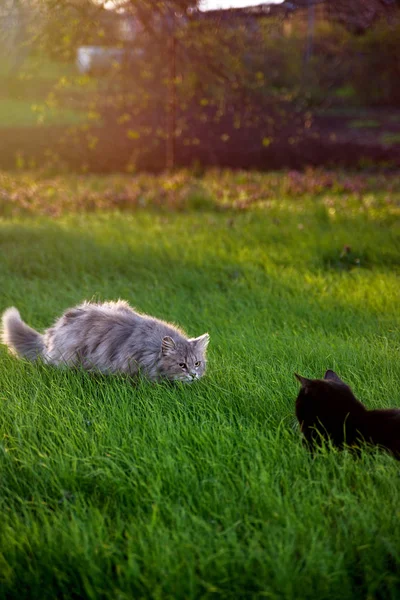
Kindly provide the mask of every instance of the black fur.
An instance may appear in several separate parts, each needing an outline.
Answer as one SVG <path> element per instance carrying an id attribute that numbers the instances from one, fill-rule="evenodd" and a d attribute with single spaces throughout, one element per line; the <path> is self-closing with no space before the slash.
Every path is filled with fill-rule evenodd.
<path id="1" fill-rule="evenodd" d="M 383 447 L 400 460 L 400 409 L 367 410 L 363 404 L 355 397 L 350 387 L 346 384 L 333 371 L 327 370 L 324 379 L 312 380 L 296 375 L 301 384 L 301 388 L 296 401 L 296 415 L 307 444 L 311 450 L 320 445 L 325 440 L 330 440 L 335 447 L 342 448 L 346 445 L 354 447 L 363 442 Z"/>

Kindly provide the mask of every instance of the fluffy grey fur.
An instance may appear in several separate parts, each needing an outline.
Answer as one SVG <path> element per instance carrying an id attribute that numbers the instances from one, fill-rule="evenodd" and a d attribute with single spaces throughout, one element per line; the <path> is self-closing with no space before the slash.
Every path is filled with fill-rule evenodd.
<path id="1" fill-rule="evenodd" d="M 12 306 L 3 313 L 3 331 L 2 340 L 12 352 L 29 360 L 35 360 L 40 357 L 47 363 L 55 365 L 80 366 L 89 371 L 100 371 L 106 373 L 122 373 L 132 376 L 141 371 L 150 379 L 154 381 L 164 378 L 189 382 L 203 377 L 206 366 L 206 351 L 210 336 L 206 333 L 199 337 L 188 339 L 184 332 L 171 324 L 136 312 L 124 301 L 93 303 L 86 302 L 65 312 L 52 327 L 46 330 L 43 335 L 31 328 L 23 322 L 17 309 Z"/>

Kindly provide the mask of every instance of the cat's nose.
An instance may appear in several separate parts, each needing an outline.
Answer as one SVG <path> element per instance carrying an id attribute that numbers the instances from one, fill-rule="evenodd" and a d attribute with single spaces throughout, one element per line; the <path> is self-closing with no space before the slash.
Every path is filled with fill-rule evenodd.
<path id="1" fill-rule="evenodd" d="M 191 372 L 190 370 L 190 376 L 193 378 L 191 379 L 195 379 L 197 378 L 197 374 L 196 371 L 192 370 Z"/>

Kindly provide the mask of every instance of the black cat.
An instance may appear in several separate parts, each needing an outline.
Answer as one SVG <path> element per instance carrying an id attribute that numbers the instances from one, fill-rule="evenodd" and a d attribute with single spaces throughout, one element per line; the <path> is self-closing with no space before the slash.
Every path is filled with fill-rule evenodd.
<path id="1" fill-rule="evenodd" d="M 368 410 L 353 394 L 351 388 L 340 379 L 335 372 L 327 370 L 323 379 L 311 380 L 295 374 L 302 386 L 296 401 L 296 415 L 302 432 L 311 451 L 328 438 L 337 448 L 342 448 L 345 444 L 349 446 L 358 446 L 363 442 L 380 446 L 392 453 L 394 457 L 400 460 L 400 409 L 390 409 Z"/>

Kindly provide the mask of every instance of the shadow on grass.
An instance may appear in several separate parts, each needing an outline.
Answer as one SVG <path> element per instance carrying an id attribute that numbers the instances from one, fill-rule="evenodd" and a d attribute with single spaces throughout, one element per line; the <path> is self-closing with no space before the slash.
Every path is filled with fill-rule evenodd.
<path id="1" fill-rule="evenodd" d="M 69 230 L 62 224 L 39 222 L 20 224 L 5 223 L 2 228 L 0 247 L 3 255 L 2 282 L 3 304 L 20 302 L 31 313 L 33 304 L 48 323 L 49 313 L 58 305 L 57 312 L 84 299 L 124 297 L 139 306 L 165 306 L 171 318 L 180 318 L 173 307 L 187 305 L 182 315 L 189 314 L 192 321 L 198 307 L 210 314 L 204 299 L 209 295 L 212 301 L 220 294 L 222 306 L 231 308 L 230 312 L 239 316 L 241 303 L 245 312 L 247 304 L 254 309 L 264 309 L 271 300 L 277 312 L 276 300 L 285 302 L 285 321 L 296 325 L 301 314 L 317 324 L 322 318 L 325 329 L 340 330 L 340 324 L 351 320 L 361 325 L 366 317 L 375 315 L 377 309 L 370 309 L 367 302 L 357 308 L 349 294 L 347 302 L 336 298 L 334 290 L 348 274 L 379 269 L 395 269 L 400 265 L 395 247 L 391 252 L 377 241 L 387 233 L 377 228 L 377 239 L 370 241 L 371 250 L 364 246 L 363 250 L 333 248 L 338 242 L 331 237 L 335 227 L 329 227 L 321 239 L 310 239 L 304 261 L 281 259 L 286 242 L 295 246 L 294 234 L 302 241 L 303 233 L 270 228 L 265 238 L 261 226 L 244 239 L 237 231 L 224 230 L 225 217 L 214 221 L 209 229 L 207 219 L 188 223 L 188 230 L 179 240 L 179 228 L 183 224 L 164 224 L 162 217 L 146 217 L 150 230 L 138 239 L 138 224 L 133 220 L 125 222 L 122 216 L 109 226 L 107 217 L 98 222 L 105 228 L 100 241 L 96 227 L 89 232 L 84 224 L 72 221 Z M 326 276 L 334 293 L 330 295 L 325 294 L 321 303 L 321 287 L 310 282 L 310 275 L 315 278 Z M 358 220 L 350 218 L 340 224 L 342 229 L 352 231 Z M 335 322 L 322 317 L 332 310 L 343 317 Z M 193 231 L 193 244 L 187 247 Z M 255 228 L 259 215 L 254 215 Z M 213 240 L 212 226 L 216 232 Z"/>

